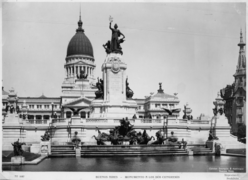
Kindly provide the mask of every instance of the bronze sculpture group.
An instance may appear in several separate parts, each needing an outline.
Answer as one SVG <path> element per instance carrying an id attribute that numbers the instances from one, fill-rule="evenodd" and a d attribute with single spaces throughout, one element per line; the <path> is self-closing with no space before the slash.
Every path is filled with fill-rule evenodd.
<path id="1" fill-rule="evenodd" d="M 111 23 L 110 21 L 109 27 L 112 33 L 111 40 L 112 41 L 109 41 L 105 44 L 102 46 L 104 47 L 107 54 L 114 53 L 116 53 L 123 54 L 122 47 L 119 45 L 124 42 L 125 37 L 118 28 L 118 26 L 119 25 L 115 24 L 113 29 L 111 26 L 112 21 Z M 122 37 L 122 38 L 119 37 L 123 36 Z"/>
<path id="2" fill-rule="evenodd" d="M 21 143 L 20 144 L 19 139 L 15 142 L 14 143 L 14 144 L 11 143 L 14 149 L 14 156 L 19 156 L 23 155 L 23 151 L 24 152 L 22 148 L 22 145 L 26 145 L 25 143 Z"/>
<path id="3" fill-rule="evenodd" d="M 124 141 L 125 142 L 129 142 L 129 145 L 147 145 L 151 140 L 155 140 L 156 139 L 152 136 L 150 137 L 146 131 L 147 130 L 143 130 L 143 133 L 139 132 L 138 133 L 134 130 L 133 125 L 131 125 L 127 117 L 126 119 L 123 118 L 120 122 L 120 126 L 117 126 L 109 131 L 109 134 L 102 132 L 98 129 L 98 135 L 96 136 L 92 136 L 96 139 L 97 145 L 106 145 L 106 142 L 109 141 L 111 142 L 111 145 L 122 145 Z M 179 146 L 179 148 L 183 147 L 185 149 L 187 145 L 187 142 L 182 139 L 182 141 L 178 141 L 178 138 L 174 136 L 174 133 L 172 132 L 170 137 L 165 138 L 161 131 L 161 130 L 156 133 L 157 140 L 151 143 L 152 144 L 157 144 L 159 145 L 164 144 L 164 141 L 167 140 L 172 143 L 174 143 L 170 145 L 175 145 Z"/>

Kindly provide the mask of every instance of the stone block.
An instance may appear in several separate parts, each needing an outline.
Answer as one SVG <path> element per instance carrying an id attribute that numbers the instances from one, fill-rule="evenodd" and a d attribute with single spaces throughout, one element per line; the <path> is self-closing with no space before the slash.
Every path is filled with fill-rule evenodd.
<path id="1" fill-rule="evenodd" d="M 81 148 L 77 148 L 75 149 L 76 153 L 76 157 L 80 157 L 81 155 Z"/>
<path id="2" fill-rule="evenodd" d="M 11 158 L 11 162 L 13 163 L 17 163 L 22 164 L 25 162 L 25 157 L 21 156 L 15 156 Z"/>
<path id="3" fill-rule="evenodd" d="M 30 152 L 32 153 L 39 154 L 40 152 L 40 144 L 32 144 L 32 146 L 30 148 Z"/>

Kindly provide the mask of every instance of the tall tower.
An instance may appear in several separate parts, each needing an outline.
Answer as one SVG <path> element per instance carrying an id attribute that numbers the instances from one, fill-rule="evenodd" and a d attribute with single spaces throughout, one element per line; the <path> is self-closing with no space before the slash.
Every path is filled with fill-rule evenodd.
<path id="1" fill-rule="evenodd" d="M 235 80 L 234 85 L 234 98 L 236 109 L 235 115 L 236 113 L 235 119 L 236 123 L 246 123 L 246 58 L 244 46 L 246 45 L 243 40 L 242 31 L 241 29 L 240 36 L 240 43 L 237 45 L 240 47 L 239 54 L 238 62 L 236 72 L 234 75 Z"/>
<path id="2" fill-rule="evenodd" d="M 238 88 L 239 87 L 245 87 L 246 85 L 246 58 L 244 46 L 246 45 L 243 41 L 242 31 L 241 29 L 240 36 L 240 43 L 237 45 L 240 47 L 239 54 L 238 62 L 236 72 L 234 75 L 235 81 L 235 92 Z"/>
<path id="3" fill-rule="evenodd" d="M 241 30 L 240 35 L 240 41 L 238 45 L 240 47 L 238 61 L 235 74 L 233 75 L 234 77 L 234 82 L 232 85 L 228 85 L 223 89 L 219 92 L 221 92 L 221 96 L 225 101 L 224 110 L 225 108 L 225 115 L 228 119 L 228 122 L 231 126 L 231 131 L 234 135 L 237 133 L 239 124 L 242 123 L 246 123 L 246 58 L 244 46 L 246 45 L 243 40 L 243 35 Z"/>

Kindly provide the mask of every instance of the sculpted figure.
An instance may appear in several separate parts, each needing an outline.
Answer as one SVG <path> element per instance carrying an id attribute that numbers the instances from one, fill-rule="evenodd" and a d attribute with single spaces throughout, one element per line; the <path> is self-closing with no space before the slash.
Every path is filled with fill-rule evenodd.
<path id="1" fill-rule="evenodd" d="M 110 48 L 112 52 L 119 52 L 123 53 L 122 52 L 120 48 L 120 43 L 124 42 L 124 40 L 125 36 L 119 31 L 121 30 L 118 30 L 118 26 L 119 25 L 115 24 L 113 29 L 111 26 L 111 22 L 110 21 L 109 27 L 112 32 L 111 43 L 111 44 Z M 119 38 L 120 36 L 124 36 L 123 37 L 120 41 Z"/>
<path id="2" fill-rule="evenodd" d="M 49 141 L 50 139 L 50 134 L 48 130 L 47 129 L 43 137 L 42 135 L 41 137 L 42 138 L 41 141 Z"/>
<path id="3" fill-rule="evenodd" d="M 78 133 L 76 130 L 73 137 L 72 136 L 72 141 L 74 144 L 75 148 L 78 148 L 81 141 L 81 140 L 78 136 L 77 137 Z"/>
<path id="4" fill-rule="evenodd" d="M 24 152 L 22 148 L 22 145 L 27 145 L 24 143 L 19 143 L 19 139 L 15 142 L 14 143 L 14 144 L 11 143 L 14 149 L 14 156 L 21 156 L 23 153 Z"/>
<path id="5" fill-rule="evenodd" d="M 127 77 L 126 82 L 126 97 L 128 98 L 132 98 L 134 93 L 133 92 L 130 88 L 129 86 L 128 79 Z"/>
<path id="6" fill-rule="evenodd" d="M 83 71 L 81 68 L 80 73 L 81 74 L 77 75 L 77 79 L 87 79 L 88 74 L 85 74 L 84 69 Z"/>
<path id="7" fill-rule="evenodd" d="M 110 54 L 111 52 L 111 44 L 109 40 L 107 43 L 103 45 L 104 48 L 107 54 Z"/>
<path id="8" fill-rule="evenodd" d="M 104 97 L 104 82 L 101 78 L 100 81 L 98 77 L 98 82 L 96 84 L 97 89 L 98 87 L 98 91 L 95 92 L 96 98 L 97 99 L 103 99 Z"/>

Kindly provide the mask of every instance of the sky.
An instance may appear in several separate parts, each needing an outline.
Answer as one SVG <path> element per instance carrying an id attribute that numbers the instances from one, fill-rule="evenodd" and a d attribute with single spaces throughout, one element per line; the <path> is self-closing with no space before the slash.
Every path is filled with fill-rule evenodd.
<path id="1" fill-rule="evenodd" d="M 242 27 L 245 37 L 246 8 L 244 3 L 133 3 L 109 3 L 63 2 L 57 3 L 53 2 L 39 3 L 31 2 L 27 3 L 5 2 L 2 7 L 2 85 L 7 92 L 12 86 L 20 97 L 37 97 L 43 94 L 48 97 L 60 97 L 61 93 L 61 86 L 65 76 L 64 67 L 68 43 L 75 34 L 78 25 L 80 5 L 84 31 L 86 35 L 92 43 L 96 67 L 95 72 L 95 77 L 102 77 L 101 66 L 106 56 L 105 51 L 102 46 L 112 37 L 109 28 L 109 17 L 113 16 L 113 24 L 117 23 L 121 32 L 125 35 L 126 41 L 122 44 L 124 61 L 127 65 L 127 74 L 130 87 L 134 92 L 133 98 L 143 98 L 151 93 L 157 93 L 160 81 L 165 93 L 172 95 L 177 92 L 180 101 L 179 108 L 183 108 L 187 102 L 192 109 L 192 114 L 195 118 L 201 114 L 212 116 L 213 103 L 220 89 L 224 88 L 228 84 L 232 84 L 234 80 L 233 74 L 235 73 L 238 60 L 240 31 Z"/>

